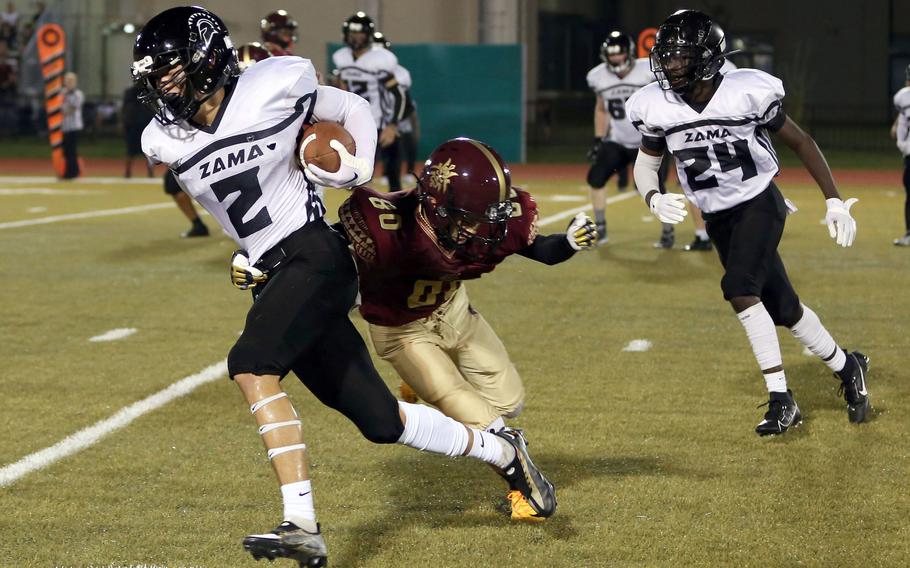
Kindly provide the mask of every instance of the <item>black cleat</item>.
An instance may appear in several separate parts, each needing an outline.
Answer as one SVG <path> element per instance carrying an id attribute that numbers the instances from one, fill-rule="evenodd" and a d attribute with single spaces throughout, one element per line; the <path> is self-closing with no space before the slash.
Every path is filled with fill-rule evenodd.
<path id="1" fill-rule="evenodd" d="M 661 235 L 659 240 L 653 244 L 654 248 L 663 249 L 672 249 L 675 243 L 675 232 L 671 225 L 669 228 L 662 229 Z"/>
<path id="2" fill-rule="evenodd" d="M 770 393 L 770 401 L 759 406 L 759 407 L 767 405 L 769 407 L 762 420 L 757 426 L 755 430 L 758 435 L 763 436 L 783 434 L 788 428 L 797 426 L 802 422 L 802 417 L 799 409 L 792 395 L 792 391 L 789 390 L 785 393 L 780 393 L 774 392 Z"/>
<path id="3" fill-rule="evenodd" d="M 691 244 L 685 245 L 684 250 L 687 251 L 710 251 L 713 249 L 713 245 L 709 239 L 702 239 L 695 237 Z"/>
<path id="4" fill-rule="evenodd" d="M 843 396 L 847 404 L 848 415 L 850 422 L 855 423 L 865 422 L 868 414 L 872 409 L 867 387 L 866 379 L 869 367 L 869 358 L 858 351 L 847 354 L 847 358 L 853 360 L 853 368 L 852 373 L 848 378 L 838 377 L 842 381 L 839 394 Z"/>
<path id="5" fill-rule="evenodd" d="M 209 235 L 209 231 L 205 225 L 200 222 L 198 223 L 194 223 L 188 231 L 181 233 L 181 238 L 205 237 Z"/>
<path id="6" fill-rule="evenodd" d="M 551 516 L 555 511 L 557 504 L 555 489 L 553 485 L 537 468 L 533 463 L 527 451 L 527 444 L 521 430 L 507 427 L 493 434 L 502 438 L 515 449 L 516 456 L 512 462 L 499 473 L 508 483 L 510 488 L 521 492 L 538 517 L 546 518 Z"/>
<path id="7" fill-rule="evenodd" d="M 277 558 L 286 558 L 297 560 L 301 568 L 310 568 L 325 567 L 327 563 L 327 549 L 318 524 L 316 533 L 309 532 L 288 521 L 284 521 L 269 533 L 264 534 L 248 535 L 243 540 L 243 547 L 257 560 L 265 558 L 271 561 Z"/>
<path id="8" fill-rule="evenodd" d="M 595 225 L 598 236 L 597 245 L 601 245 L 606 244 L 609 240 L 609 236 L 608 238 L 606 223 L 598 223 Z"/>

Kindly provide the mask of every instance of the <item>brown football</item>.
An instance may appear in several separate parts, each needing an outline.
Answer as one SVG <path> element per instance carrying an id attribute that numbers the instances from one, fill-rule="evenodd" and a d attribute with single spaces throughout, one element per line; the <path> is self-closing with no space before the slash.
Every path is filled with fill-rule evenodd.
<path id="1" fill-rule="evenodd" d="M 355 141 L 348 131 L 340 124 L 336 122 L 327 121 L 316 123 L 306 128 L 301 137 L 301 142 L 314 133 L 317 137 L 306 146 L 303 158 L 305 163 L 314 165 L 328 172 L 337 172 L 341 166 L 340 155 L 330 145 L 331 140 L 335 139 L 342 143 L 350 154 L 355 154 L 356 150 Z"/>

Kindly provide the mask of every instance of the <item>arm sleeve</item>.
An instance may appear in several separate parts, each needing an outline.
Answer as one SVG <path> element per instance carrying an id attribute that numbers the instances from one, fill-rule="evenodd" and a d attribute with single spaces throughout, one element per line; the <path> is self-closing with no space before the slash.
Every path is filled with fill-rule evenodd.
<path id="1" fill-rule="evenodd" d="M 356 156 L 367 160 L 372 165 L 374 161 L 377 138 L 377 127 L 368 103 L 359 95 L 328 86 L 318 86 L 316 101 L 313 112 L 313 118 L 317 121 L 335 121 L 341 123 L 354 139 L 356 146 Z"/>
<path id="2" fill-rule="evenodd" d="M 565 261 L 572 257 L 576 252 L 569 244 L 564 233 L 556 234 L 544 236 L 538 235 L 531 244 L 524 248 L 518 251 L 518 254 L 527 258 L 549 265 L 554 265 Z"/>

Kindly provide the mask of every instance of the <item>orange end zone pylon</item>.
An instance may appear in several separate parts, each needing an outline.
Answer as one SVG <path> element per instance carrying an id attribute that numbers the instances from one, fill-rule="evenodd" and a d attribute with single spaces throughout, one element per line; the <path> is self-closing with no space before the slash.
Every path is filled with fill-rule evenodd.
<path id="1" fill-rule="evenodd" d="M 65 33 L 61 26 L 52 23 L 42 25 L 37 32 L 37 43 L 40 62 L 45 85 L 45 103 L 53 167 L 58 177 L 63 177 L 65 170 L 65 163 L 62 146 L 63 138 L 61 129 L 63 120 L 63 77 L 65 66 Z"/>

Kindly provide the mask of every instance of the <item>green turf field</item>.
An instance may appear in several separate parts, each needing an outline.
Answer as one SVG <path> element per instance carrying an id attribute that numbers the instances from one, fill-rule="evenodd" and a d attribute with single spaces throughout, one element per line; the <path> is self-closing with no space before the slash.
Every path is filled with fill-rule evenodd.
<path id="1" fill-rule="evenodd" d="M 873 359 L 869 387 L 876 412 L 871 424 L 851 425 L 830 372 L 783 331 L 780 336 L 788 378 L 805 417 L 801 427 L 780 438 L 760 439 L 752 432 L 766 399 L 764 384 L 740 325 L 721 297 L 716 255 L 678 250 L 693 237 L 690 222 L 680 226 L 676 251 L 654 250 L 660 226 L 636 197 L 609 207 L 610 245 L 552 268 L 518 257 L 468 287 L 473 303 L 499 332 L 527 384 L 528 402 L 516 425 L 526 429 L 536 461 L 558 486 L 558 514 L 541 526 L 513 525 L 501 511 L 505 487 L 480 463 L 418 454 L 408 448 L 371 446 L 344 418 L 323 407 L 291 377 L 285 382 L 303 419 L 313 467 L 316 504 L 329 548 L 331 566 L 395 567 L 804 566 L 906 566 L 910 557 L 910 386 L 907 364 L 910 251 L 890 245 L 902 228 L 903 191 L 896 187 L 842 187 L 845 196 L 857 196 L 858 239 L 852 250 L 837 247 L 822 224 L 824 201 L 816 188 L 781 186 L 801 210 L 790 218 L 781 250 L 796 289 L 845 347 L 861 349 Z M 2 289 L 0 467 L 9 465 L 223 360 L 242 327 L 249 297 L 229 284 L 227 263 L 234 244 L 221 235 L 191 241 L 176 238 L 187 224 L 157 184 L 14 182 L 0 179 L 0 230 L 4 276 Z M 268 530 L 280 520 L 280 498 L 251 415 L 236 387 L 223 377 L 144 415 L 87 448 L 0 486 L 0 566 L 256 566 L 239 546 L 243 534 Z M 581 180 L 553 182 L 519 178 L 538 197 L 543 218 L 587 203 Z M 20 220 L 152 205 L 140 211 L 12 227 Z M 88 339 L 122 327 L 137 331 L 116 341 L 93 342 Z M 635 338 L 653 342 L 647 352 L 622 351 Z M 328 192 L 329 211 L 335 210 L 344 193 Z M 391 387 L 398 383 L 389 366 L 378 364 Z M 542 228 L 545 233 L 564 230 L 564 218 Z"/>

